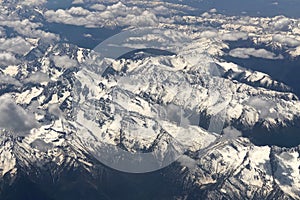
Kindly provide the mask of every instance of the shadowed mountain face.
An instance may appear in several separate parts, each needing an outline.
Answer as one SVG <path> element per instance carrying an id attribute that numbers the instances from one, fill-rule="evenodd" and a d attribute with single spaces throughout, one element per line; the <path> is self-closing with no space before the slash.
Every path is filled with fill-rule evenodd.
<path id="1" fill-rule="evenodd" d="M 119 57 L 118 59 L 124 59 L 137 60 L 141 60 L 141 59 L 149 57 L 166 56 L 176 55 L 176 54 L 165 50 L 155 49 L 149 48 L 147 49 L 140 49 L 129 52 Z"/>
<path id="2" fill-rule="evenodd" d="M 175 196 L 182 196 L 188 191 L 184 191 L 182 184 L 179 180 L 170 179 L 166 174 L 171 172 L 171 170 L 166 169 L 152 173 L 144 174 L 129 174 L 118 172 L 108 168 L 100 166 L 101 170 L 93 172 L 93 175 L 83 169 L 75 168 L 62 171 L 60 177 L 53 177 L 46 169 L 41 171 L 39 176 L 32 174 L 34 169 L 31 171 L 20 173 L 14 182 L 10 185 L 2 185 L 3 192 L 1 193 L 0 198 L 4 200 L 13 200 L 17 199 L 32 200 L 38 200 L 42 199 L 49 200 L 58 200 L 62 199 L 67 200 L 80 200 L 85 199 L 89 200 L 100 199 L 98 200 L 123 199 L 127 200 L 134 199 L 171 199 Z M 177 168 L 174 164 L 173 168 Z"/>
<path id="3" fill-rule="evenodd" d="M 298 97 L 300 97 L 300 87 L 299 82 L 300 70 L 299 65 L 300 67 L 300 61 L 299 57 L 291 58 L 285 51 L 287 50 L 281 50 L 280 49 L 273 51 L 278 55 L 284 55 L 284 59 L 276 60 L 268 59 L 252 57 L 248 58 L 238 58 L 227 55 L 223 57 L 226 61 L 236 63 L 244 67 L 252 70 L 257 71 L 263 72 L 269 75 L 274 79 L 284 83 L 292 88 L 293 93 L 297 94 Z M 229 42 L 231 49 L 244 47 L 251 48 L 257 48 L 255 49 L 265 48 L 271 50 L 272 48 L 260 45 L 254 44 L 250 41 L 240 41 L 236 42 Z M 227 53 L 231 50 L 225 50 Z"/>

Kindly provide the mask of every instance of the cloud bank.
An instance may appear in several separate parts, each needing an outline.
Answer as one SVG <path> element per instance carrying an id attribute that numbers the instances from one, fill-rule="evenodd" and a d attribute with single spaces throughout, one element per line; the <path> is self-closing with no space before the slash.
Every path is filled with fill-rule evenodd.
<path id="1" fill-rule="evenodd" d="M 34 116 L 30 114 L 12 100 L 9 95 L 5 95 L 0 97 L 0 128 L 6 129 L 11 131 L 17 136 L 23 136 L 28 135 L 31 129 L 39 127 L 39 125 Z"/>
<path id="2" fill-rule="evenodd" d="M 19 63 L 19 62 L 13 54 L 9 52 L 0 52 L 0 65 L 3 66 L 13 65 Z"/>
<path id="3" fill-rule="evenodd" d="M 19 37 L 4 39 L 6 38 L 0 38 L 0 44 L 1 42 L 0 50 L 11 52 L 15 54 L 18 54 L 23 55 L 27 53 L 31 50 L 32 46 L 26 41 L 22 38 L 18 36 Z"/>
<path id="4" fill-rule="evenodd" d="M 69 57 L 65 55 L 63 56 L 53 56 L 53 58 L 52 58 L 54 62 L 54 64 L 58 67 L 65 69 L 72 68 L 70 67 L 75 67 L 79 64 L 74 60 L 69 58 Z"/>
<path id="5" fill-rule="evenodd" d="M 281 55 L 277 55 L 272 52 L 268 51 L 264 49 L 246 48 L 238 48 L 231 50 L 229 53 L 229 55 L 233 57 L 247 59 L 251 57 L 261 58 L 268 59 L 274 59 L 272 60 L 279 59 L 283 59 L 283 56 Z"/>
<path id="6" fill-rule="evenodd" d="M 120 2 L 112 5 L 107 6 L 100 4 L 96 4 L 90 7 L 94 10 L 91 11 L 81 7 L 72 7 L 66 10 L 61 9 L 55 10 L 57 11 L 52 10 L 46 11 L 45 14 L 46 19 L 50 22 L 53 22 L 80 26 L 91 27 L 103 27 L 126 26 L 153 26 L 158 23 L 158 19 L 154 13 L 144 8 L 140 8 L 135 6 L 127 6 Z"/>

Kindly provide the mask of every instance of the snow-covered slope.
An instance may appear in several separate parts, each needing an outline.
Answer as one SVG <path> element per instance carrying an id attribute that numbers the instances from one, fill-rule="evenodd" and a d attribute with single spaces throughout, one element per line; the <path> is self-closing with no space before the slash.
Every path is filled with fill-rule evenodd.
<path id="1" fill-rule="evenodd" d="M 174 37 L 182 49 L 175 54 L 159 55 L 144 54 L 138 51 L 136 56 L 114 60 L 104 59 L 90 50 L 57 41 L 58 36 L 43 29 L 41 22 L 46 23 L 45 10 L 39 8 L 29 9 L 31 3 L 40 4 L 36 1 L 1 1 L 0 37 L 0 117 L 0 198 L 19 184 L 22 189 L 26 186 L 24 179 L 41 186 L 45 192 L 52 185 L 57 193 L 57 185 L 61 184 L 61 188 L 86 189 L 87 193 L 94 197 L 100 193 L 107 199 L 102 181 L 114 173 L 115 169 L 127 172 L 148 172 L 167 167 L 155 173 L 168 178 L 176 185 L 180 185 L 180 191 L 174 196 L 178 199 L 299 199 L 300 194 L 299 175 L 299 136 L 300 102 L 290 87 L 261 72 L 248 70 L 234 63 L 226 62 L 221 58 L 230 47 L 227 41 L 247 40 L 260 45 L 267 45 L 268 49 L 290 49 L 285 52 L 296 58 L 299 54 L 299 21 L 281 16 L 272 18 L 230 17 L 212 13 L 205 13 L 201 16 L 185 16 L 181 11 L 171 10 L 175 14 L 182 13 L 172 18 L 159 18 L 163 22 L 157 23 L 155 17 L 148 20 L 161 27 L 181 30 L 184 34 Z M 270 59 L 283 59 L 282 55 L 272 53 L 265 50 L 241 49 L 232 51 L 231 55 L 243 57 L 251 56 Z M 94 17 L 101 8 L 99 3 L 91 12 L 86 9 L 75 8 L 67 11 L 48 11 L 46 15 L 70 12 L 69 24 L 74 17 L 80 17 L 79 10 Z M 107 7 L 115 12 L 120 8 L 131 10 L 122 3 L 113 4 Z M 194 42 L 180 44 L 181 37 L 187 37 Z M 154 16 L 148 12 L 142 12 L 135 7 L 132 12 L 138 11 L 144 15 Z M 118 22 L 122 25 L 129 23 L 123 18 L 118 18 Z M 151 7 L 164 4 L 150 1 Z M 208 26 L 216 24 L 221 27 L 215 29 Z M 176 10 L 176 4 L 166 4 Z M 115 23 L 107 19 L 104 25 Z M 145 38 L 151 40 L 157 37 L 153 35 Z M 278 20 L 289 25 L 282 27 Z M 133 6 L 143 2 L 133 1 Z M 282 38 L 285 33 L 290 35 L 286 38 Z M 137 154 L 139 160 L 131 156 Z M 59 18 L 63 23 L 66 18 Z M 138 41 L 142 38 L 132 38 Z"/>
<path id="2" fill-rule="evenodd" d="M 248 71 L 234 64 L 219 60 L 215 66 L 220 73 L 216 76 L 214 71 L 210 70 L 212 66 L 211 59 L 203 57 L 201 63 L 191 64 L 193 60 L 180 55 L 153 57 L 148 57 L 138 60 L 100 61 L 97 66 L 109 66 L 104 75 L 98 73 L 89 61 L 89 52 L 71 45 L 62 44 L 48 47 L 44 55 L 32 61 L 2 70 L 2 75 L 13 78 L 14 82 L 1 83 L 1 92 L 11 97 L 19 107 L 33 114 L 39 125 L 28 132 L 16 133 L 12 130 L 2 130 L 1 161 L 2 176 L 9 177 L 12 185 L 18 174 L 28 171 L 37 170 L 37 175 L 50 166 L 52 175 L 58 178 L 65 169 L 82 168 L 88 175 L 97 169 L 99 160 L 105 162 L 96 147 L 101 147 L 105 144 L 120 146 L 128 152 L 159 152 L 159 158 L 164 159 L 168 152 L 168 143 L 174 144 L 174 149 L 186 154 L 176 162 L 182 165 L 172 168 L 179 178 L 186 182 L 186 191 L 195 190 L 190 198 L 202 198 L 213 199 L 223 196 L 230 198 L 298 198 L 299 187 L 297 182 L 298 164 L 298 150 L 264 146 L 254 146 L 248 139 L 240 138 L 239 131 L 250 130 L 259 123 L 266 127 L 286 127 L 300 116 L 300 104 L 296 96 L 289 92 L 289 88 L 273 80 L 267 75 L 257 72 Z M 225 135 L 221 137 L 198 126 L 204 122 L 208 124 L 210 117 L 223 112 L 227 128 L 223 131 Z M 174 116 L 174 110 L 184 112 L 181 116 Z M 243 80 L 235 78 L 239 73 L 243 73 Z M 63 59 L 63 63 L 56 59 L 58 55 Z M 172 162 L 167 163 L 158 167 L 163 167 Z M 265 83 L 273 83 L 271 87 Z M 36 68 L 30 67 L 32 63 Z M 276 89 L 271 89 L 277 85 Z"/>

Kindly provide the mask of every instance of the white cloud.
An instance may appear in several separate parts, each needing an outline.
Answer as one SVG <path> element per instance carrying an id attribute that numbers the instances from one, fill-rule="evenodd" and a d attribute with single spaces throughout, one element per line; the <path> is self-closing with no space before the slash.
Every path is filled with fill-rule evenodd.
<path id="1" fill-rule="evenodd" d="M 47 2 L 47 0 L 25 0 L 21 1 L 21 3 L 22 5 L 33 6 L 41 5 Z"/>
<path id="2" fill-rule="evenodd" d="M 213 8 L 208 11 L 211 13 L 216 13 L 217 11 L 217 9 L 215 8 Z"/>
<path id="3" fill-rule="evenodd" d="M 283 57 L 282 55 L 278 55 L 278 56 L 272 52 L 268 51 L 264 49 L 245 48 L 244 48 L 238 48 L 231 50 L 229 53 L 229 55 L 233 57 L 242 58 L 246 59 L 251 57 L 251 56 L 259 58 L 272 59 L 283 59 Z"/>
<path id="4" fill-rule="evenodd" d="M 299 46 L 295 48 L 290 50 L 289 52 L 292 57 L 295 57 L 300 56 L 300 46 Z"/>
<path id="5" fill-rule="evenodd" d="M 49 105 L 48 109 L 50 114 L 55 115 L 53 116 L 61 117 L 63 113 L 62 112 L 59 107 L 59 104 L 52 104 L 50 105 Z"/>
<path id="6" fill-rule="evenodd" d="M 298 55 L 298 52 L 295 52 L 294 48 L 300 47 L 300 28 L 299 30 L 300 21 L 299 19 L 284 17 L 286 16 L 266 17 L 235 16 L 228 16 L 221 14 L 214 14 L 207 12 L 202 15 L 198 16 L 183 16 L 182 22 L 193 26 L 194 32 L 198 31 L 199 32 L 203 31 L 203 27 L 199 26 L 199 24 L 204 24 L 208 26 L 212 24 L 216 25 L 215 31 L 211 31 L 203 32 L 202 36 L 218 44 L 218 39 L 225 41 L 228 40 L 235 41 L 239 39 L 248 39 L 255 44 L 265 45 L 275 47 L 279 49 L 287 50 L 291 56 Z M 220 42 L 220 46 L 225 46 L 225 48 L 229 48 L 228 44 Z M 200 36 L 200 33 L 197 34 Z"/>
<path id="7" fill-rule="evenodd" d="M 21 83 L 17 80 L 10 76 L 5 75 L 1 74 L 0 75 L 0 84 L 9 84 L 19 86 L 21 86 Z"/>
<path id="8" fill-rule="evenodd" d="M 84 1 L 82 0 L 75 0 L 71 3 L 74 4 L 84 4 Z"/>
<path id="9" fill-rule="evenodd" d="M 50 81 L 50 77 L 46 74 L 41 72 L 37 72 L 33 74 L 32 74 L 27 78 L 23 81 L 26 83 L 30 82 L 33 83 L 39 83 L 48 82 Z"/>
<path id="10" fill-rule="evenodd" d="M 99 27 L 108 26 L 106 27 L 115 26 L 150 26 L 158 24 L 158 19 L 154 13 L 144 8 L 140 8 L 135 6 L 127 6 L 120 2 L 106 7 L 100 4 L 96 4 L 90 7 L 95 10 L 93 11 L 88 10 L 78 7 L 73 7 L 69 9 L 65 10 L 59 9 L 55 11 L 51 10 L 45 12 L 45 16 L 49 22 L 55 22 L 59 23 L 70 24 L 79 26 L 94 27 Z"/>
<path id="11" fill-rule="evenodd" d="M 126 12 L 134 9 L 139 9 L 136 7 L 128 7 L 121 2 L 118 2 L 118 3 L 108 6 L 107 5 L 107 10 L 110 11 L 115 14 L 122 15 L 129 14 Z"/>
<path id="12" fill-rule="evenodd" d="M 201 17 L 208 18 L 212 17 L 211 16 L 211 14 L 207 12 L 203 12 L 205 13 L 201 14 Z"/>
<path id="13" fill-rule="evenodd" d="M 0 38 L 0 44 L 1 42 L 0 50 L 3 50 L 11 52 L 17 54 L 25 55 L 26 54 L 31 50 L 32 46 L 22 38 L 18 36 L 19 37 L 4 39 L 6 38 Z"/>
<path id="14" fill-rule="evenodd" d="M 276 102 L 275 104 L 274 100 L 270 99 L 267 100 L 260 97 L 251 97 L 248 102 L 247 104 L 251 106 L 256 109 L 259 113 L 260 118 L 262 119 L 271 118 L 275 119 L 280 118 L 280 113 L 276 112 L 274 109 L 276 106 Z"/>
<path id="15" fill-rule="evenodd" d="M 7 19 L 3 17 L 0 21 L 0 25 L 5 26 L 12 28 L 18 33 L 24 36 L 31 38 L 41 38 L 45 40 L 54 40 L 58 39 L 58 36 L 53 33 L 47 32 L 39 29 L 37 29 L 41 27 L 41 24 L 31 22 L 31 21 L 27 19 L 21 20 L 14 18 L 16 17 L 12 17 L 8 16 Z"/>
<path id="16" fill-rule="evenodd" d="M 165 15 L 170 14 L 170 9 L 162 5 L 155 7 L 152 9 L 153 13 L 160 15 Z"/>
<path id="17" fill-rule="evenodd" d="M 34 140 L 30 145 L 32 145 L 30 146 L 41 151 L 46 152 L 53 148 L 53 144 L 51 143 L 47 143 L 43 140 L 39 139 Z"/>
<path id="18" fill-rule="evenodd" d="M 218 36 L 218 32 L 215 30 L 207 30 L 205 31 L 204 31 L 200 33 L 200 37 L 206 38 L 210 39 L 208 38 L 213 38 Z"/>
<path id="19" fill-rule="evenodd" d="M 235 31 L 226 33 L 220 35 L 221 40 L 230 41 L 237 41 L 241 39 L 244 40 L 248 39 L 248 34 L 244 32 L 238 32 Z"/>
<path id="20" fill-rule="evenodd" d="M 102 4 L 95 4 L 93 5 L 89 8 L 100 11 L 104 11 L 106 8 L 106 6 Z"/>
<path id="21" fill-rule="evenodd" d="M 278 34 L 277 34 L 273 36 L 273 40 L 274 42 L 278 42 L 284 45 L 287 45 L 293 47 L 300 46 L 300 41 L 294 38 L 294 37 Z"/>
<path id="22" fill-rule="evenodd" d="M 157 1 L 156 2 L 150 1 L 130 0 L 126 1 L 100 0 L 95 1 L 93 0 L 74 0 L 72 4 L 81 4 L 85 3 L 89 5 L 88 10 L 83 8 L 79 9 L 78 7 L 75 13 L 73 8 L 67 9 L 49 10 L 45 12 L 46 19 L 50 22 L 69 24 L 94 28 L 95 27 L 105 27 L 128 26 L 155 26 L 159 24 L 159 22 L 164 23 L 173 23 L 175 18 L 182 18 L 178 14 L 187 9 L 191 10 L 192 8 L 183 5 Z"/>
<path id="23" fill-rule="evenodd" d="M 92 12 L 88 11 L 85 16 L 78 16 L 73 13 L 72 15 L 72 8 L 68 10 L 59 9 L 55 11 L 54 10 L 50 10 L 45 12 L 45 16 L 49 22 L 54 22 L 58 23 L 69 24 L 73 25 L 90 27 L 95 26 L 93 27 L 99 26 L 103 26 L 104 21 L 107 18 L 99 15 L 97 16 L 95 12 Z"/>
<path id="24" fill-rule="evenodd" d="M 32 114 L 30 114 L 21 107 L 14 102 L 9 95 L 4 95 L 0 97 L 0 127 L 8 130 L 13 131 L 16 136 L 23 136 L 28 134 L 31 129 L 39 127 L 38 123 Z"/>
<path id="25" fill-rule="evenodd" d="M 248 33 L 236 31 L 221 33 L 223 32 L 218 32 L 217 30 L 214 29 L 210 30 L 201 31 L 199 34 L 199 35 L 201 38 L 205 38 L 209 39 L 218 38 L 221 40 L 226 41 L 236 41 L 241 39 L 244 40 L 248 39 Z"/>
<path id="26" fill-rule="evenodd" d="M 94 37 L 90 34 L 83 34 L 84 37 L 89 38 L 91 38 Z"/>
<path id="27" fill-rule="evenodd" d="M 126 16 L 127 17 L 118 17 L 117 20 L 120 24 L 130 26 L 136 26 L 140 27 L 147 26 L 154 26 L 157 24 L 158 20 L 156 17 L 156 15 L 148 11 L 144 11 L 139 15 L 135 15 L 131 14 Z"/>
<path id="28" fill-rule="evenodd" d="M 72 15 L 82 16 L 86 16 L 90 14 L 90 11 L 85 9 L 81 7 L 73 7 L 69 9 L 69 13 Z"/>
<path id="29" fill-rule="evenodd" d="M 63 56 L 53 56 L 53 58 L 52 58 L 54 62 L 54 64 L 58 67 L 65 69 L 73 67 L 75 67 L 79 64 L 74 60 L 69 58 L 69 57 L 65 55 Z"/>
<path id="30" fill-rule="evenodd" d="M 19 62 L 13 54 L 9 52 L 0 52 L 0 65 L 4 66 L 13 65 L 19 63 Z"/>
<path id="31" fill-rule="evenodd" d="M 289 25 L 292 23 L 291 19 L 285 17 L 281 17 L 278 19 L 275 17 L 274 21 L 276 21 L 272 24 L 275 30 L 287 30 L 289 29 Z"/>
<path id="32" fill-rule="evenodd" d="M 6 36 L 5 29 L 2 27 L 0 27 L 0 37 L 5 37 Z"/>

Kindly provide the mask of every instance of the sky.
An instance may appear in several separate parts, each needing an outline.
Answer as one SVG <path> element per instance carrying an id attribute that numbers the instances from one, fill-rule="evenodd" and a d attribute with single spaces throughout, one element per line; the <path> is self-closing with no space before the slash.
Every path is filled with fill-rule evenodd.
<path id="1" fill-rule="evenodd" d="M 235 15 L 239 15 L 262 16 L 270 16 L 270 17 L 278 15 L 284 15 L 290 17 L 300 17 L 300 13 L 299 11 L 300 5 L 300 1 L 296 0 L 253 0 L 249 1 L 245 0 L 180 0 L 176 1 L 172 0 L 164 0 L 170 2 L 174 2 L 183 3 L 197 8 L 198 12 L 203 12 L 206 10 L 214 8 L 218 10 L 221 14 Z"/>

